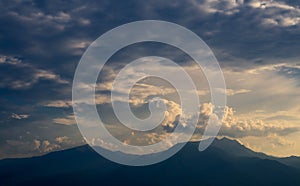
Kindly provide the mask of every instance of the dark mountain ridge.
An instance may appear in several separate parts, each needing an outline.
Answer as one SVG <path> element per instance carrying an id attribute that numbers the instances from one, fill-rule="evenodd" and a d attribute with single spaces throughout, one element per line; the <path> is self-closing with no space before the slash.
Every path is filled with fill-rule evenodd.
<path id="1" fill-rule="evenodd" d="M 233 140 L 225 139 L 216 139 L 212 145 L 206 150 L 202 152 L 198 152 L 198 143 L 187 143 L 180 152 L 163 162 L 153 165 L 141 167 L 133 167 L 116 164 L 102 157 L 95 152 L 87 145 L 67 150 L 52 153 L 39 157 L 16 159 L 8 159 L 0 161 L 0 185 L 22 185 L 26 184 L 31 185 L 95 185 L 231 185 L 300 185 L 300 169 L 288 165 L 292 162 L 297 162 L 298 158 L 292 156 L 285 165 L 281 158 L 270 157 L 261 153 L 257 153 L 250 150 Z"/>

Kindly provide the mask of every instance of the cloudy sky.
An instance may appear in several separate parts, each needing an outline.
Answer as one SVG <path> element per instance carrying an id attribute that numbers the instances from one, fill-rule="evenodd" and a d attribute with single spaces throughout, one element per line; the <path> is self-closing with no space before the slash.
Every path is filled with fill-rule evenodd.
<path id="1" fill-rule="evenodd" d="M 85 143 L 77 127 L 72 110 L 72 82 L 76 67 L 83 53 L 92 42 L 104 33 L 117 26 L 134 21 L 149 19 L 169 21 L 183 26 L 194 32 L 204 40 L 214 53 L 220 64 L 226 81 L 228 101 L 222 127 L 219 135 L 236 139 L 251 149 L 273 155 L 280 156 L 300 155 L 300 81 L 300 3 L 292 0 L 273 1 L 245 0 L 206 0 L 164 1 L 152 0 L 147 2 L 130 0 L 126 1 L 62 1 L 0 0 L 0 93 L 0 158 L 30 156 L 80 145 Z M 99 114 L 103 116 L 109 130 L 123 142 L 133 144 L 150 144 L 162 140 L 177 124 L 177 117 L 180 112 L 178 96 L 171 85 L 160 79 L 143 79 L 134 86 L 131 92 L 132 110 L 140 117 L 146 117 L 148 100 L 154 96 L 163 97 L 169 109 L 167 115 L 159 129 L 146 133 L 134 132 L 122 127 L 113 114 L 108 98 L 112 82 L 122 67 L 131 60 L 146 56 L 163 56 L 180 63 L 193 78 L 199 80 L 197 86 L 201 104 L 199 123 L 192 141 L 199 140 L 212 107 L 209 89 L 200 68 L 191 62 L 191 58 L 178 49 L 159 43 L 140 43 L 126 47 L 113 56 L 99 76 L 96 99 Z"/>

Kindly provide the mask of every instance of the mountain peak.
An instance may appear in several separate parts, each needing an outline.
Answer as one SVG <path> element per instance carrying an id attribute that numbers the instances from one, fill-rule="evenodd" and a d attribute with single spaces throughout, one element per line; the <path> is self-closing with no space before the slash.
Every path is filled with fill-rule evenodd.
<path id="1" fill-rule="evenodd" d="M 44 156 L 32 158 L 14 159 L 0 160 L 0 176 L 1 184 L 6 185 L 75 185 L 94 185 L 100 183 L 104 185 L 190 185 L 292 185 L 300 185 L 300 170 L 286 165 L 277 160 L 265 159 L 259 158 L 257 153 L 253 152 L 234 140 L 223 138 L 221 139 L 216 139 L 208 149 L 202 152 L 198 152 L 198 143 L 189 143 L 178 153 L 166 160 L 157 164 L 141 167 L 133 167 L 120 165 L 107 160 L 96 153 L 87 145 L 82 146 L 67 150 L 54 152 Z M 27 170 L 25 167 L 31 167 Z"/>

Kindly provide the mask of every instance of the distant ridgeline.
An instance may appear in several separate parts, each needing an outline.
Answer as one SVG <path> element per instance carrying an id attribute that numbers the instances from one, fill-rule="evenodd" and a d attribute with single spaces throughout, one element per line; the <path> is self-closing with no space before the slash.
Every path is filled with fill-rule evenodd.
<path id="1" fill-rule="evenodd" d="M 198 143 L 188 143 L 182 150 L 172 157 L 167 160 L 157 164 L 143 167 L 133 167 L 116 164 L 102 157 L 95 152 L 88 146 L 83 146 L 67 150 L 51 153 L 40 157 L 16 159 L 8 159 L 0 161 L 0 185 L 102 185 L 226 185 L 230 186 L 239 185 L 273 185 L 289 185 L 293 186 L 300 185 L 300 158 L 296 157 L 284 158 L 278 158 L 270 157 L 262 153 L 257 153 L 250 150 L 235 141 L 224 138 L 220 140 L 216 139 L 212 145 L 206 150 L 202 152 L 197 151 Z"/>

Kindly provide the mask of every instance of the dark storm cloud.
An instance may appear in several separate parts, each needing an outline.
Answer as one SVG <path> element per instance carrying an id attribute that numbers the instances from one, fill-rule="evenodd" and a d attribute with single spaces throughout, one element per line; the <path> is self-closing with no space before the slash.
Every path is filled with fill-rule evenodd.
<path id="1" fill-rule="evenodd" d="M 279 25 L 269 25 L 264 21 L 271 18 L 279 22 L 285 18 L 293 19 L 299 17 L 296 10 L 288 10 L 278 7 L 273 7 L 264 9 L 250 6 L 248 1 L 237 3 L 233 1 L 223 1 L 217 2 L 205 0 L 197 1 L 174 1 L 170 2 L 152 1 L 145 3 L 134 1 L 121 2 L 117 1 L 100 1 L 96 2 L 86 1 L 74 1 L 66 3 L 59 1 L 23 1 L 19 3 L 8 1 L 3 3 L 0 20 L 2 24 L 7 26 L 1 28 L 1 43 L 6 46 L 3 52 L 29 57 L 32 63 L 59 71 L 63 69 L 62 75 L 71 78 L 80 56 L 88 44 L 106 31 L 121 24 L 142 19 L 160 19 L 174 22 L 183 25 L 195 32 L 209 44 L 217 55 L 223 66 L 234 66 L 259 65 L 263 63 L 270 63 L 270 61 L 260 61 L 262 57 L 276 58 L 293 57 L 298 56 L 299 46 L 297 42 L 299 38 L 299 24 L 283 27 Z M 244 59 L 247 64 L 239 64 L 236 59 Z M 279 13 L 282 17 L 276 17 Z M 62 68 L 53 68 L 58 66 Z"/>

